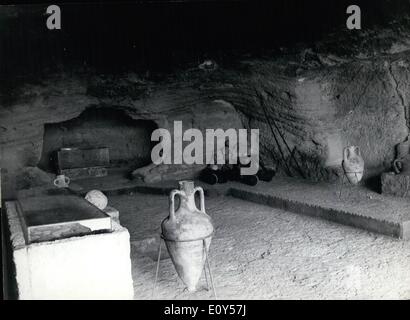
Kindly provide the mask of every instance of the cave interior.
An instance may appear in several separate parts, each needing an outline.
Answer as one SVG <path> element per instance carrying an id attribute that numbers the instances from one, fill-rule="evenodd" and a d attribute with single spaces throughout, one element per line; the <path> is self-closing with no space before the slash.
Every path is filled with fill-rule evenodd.
<path id="1" fill-rule="evenodd" d="M 260 1 L 191 1 L 187 0 L 81 4 L 68 2 L 61 5 L 62 30 L 48 30 L 45 26 L 45 8 L 42 4 L 3 6 L 0 11 L 0 156 L 2 205 L 30 197 L 70 193 L 83 197 L 91 190 L 101 190 L 108 198 L 108 203 L 119 209 L 119 223 L 129 230 L 134 248 L 131 255 L 148 258 L 147 266 L 155 259 L 157 243 L 155 239 L 161 220 L 167 216 L 168 205 L 164 201 L 180 180 L 193 180 L 205 189 L 205 199 L 211 203 L 210 216 L 217 206 L 248 208 L 253 203 L 257 214 L 268 208 L 315 217 L 379 234 L 402 239 L 410 239 L 410 175 L 406 175 L 410 150 L 410 2 L 357 0 L 362 16 L 361 30 L 347 30 L 346 25 L 346 8 L 351 1 L 300 0 Z M 175 122 L 181 122 L 183 130 L 196 129 L 204 135 L 207 129 L 259 130 L 259 163 L 275 175 L 266 181 L 259 177 L 256 184 L 242 178 L 212 185 L 200 178 L 207 164 L 154 164 L 151 153 L 157 143 L 151 139 L 155 129 L 168 129 L 172 139 L 181 138 L 175 131 Z M 263 290 L 248 296 L 222 289 L 226 298 L 283 297 Z M 133 272 L 146 282 L 137 288 L 153 285 L 139 265 L 133 265 Z M 63 191 L 55 185 L 55 178 L 63 173 L 71 179 Z M 383 289 L 373 290 L 360 295 L 366 297 L 383 296 Z M 359 161 L 358 167 L 347 168 L 347 154 Z M 172 295 L 164 284 L 158 295 Z M 150 216 L 151 207 L 164 213 Z M 334 295 L 330 297 L 351 297 L 349 292 Z M 219 217 L 216 222 L 225 226 L 226 221 Z M 136 217 L 132 214 L 135 207 L 141 212 Z M 319 286 L 318 297 L 327 289 Z M 410 290 L 396 293 L 401 297 Z"/>

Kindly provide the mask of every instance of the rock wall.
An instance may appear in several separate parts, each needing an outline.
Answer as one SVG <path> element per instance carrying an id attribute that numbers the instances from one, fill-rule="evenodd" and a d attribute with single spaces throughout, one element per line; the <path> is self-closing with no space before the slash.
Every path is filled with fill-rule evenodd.
<path id="1" fill-rule="evenodd" d="M 394 38 L 389 30 L 384 33 L 379 31 L 379 38 L 366 35 L 346 48 L 348 41 L 321 43 L 315 47 L 291 52 L 286 51 L 263 58 L 253 57 L 238 59 L 227 65 L 217 65 L 209 70 L 204 70 L 196 66 L 183 68 L 171 74 L 140 75 L 131 73 L 119 75 L 103 75 L 90 72 L 84 73 L 61 74 L 21 84 L 10 91 L 0 90 L 0 165 L 4 171 L 6 195 L 13 195 L 12 191 L 20 186 L 16 185 L 16 178 L 25 167 L 34 167 L 38 165 L 43 147 L 44 125 L 74 119 L 91 106 L 114 108 L 120 110 L 133 119 L 152 120 L 158 127 L 168 129 L 173 133 L 173 120 L 183 121 L 183 129 L 197 128 L 203 131 L 208 128 L 260 128 L 260 149 L 263 163 L 276 165 L 285 174 L 316 180 L 335 180 L 340 178 L 343 146 L 357 145 L 361 148 L 365 163 L 365 181 L 389 169 L 395 156 L 395 145 L 404 140 L 409 133 L 410 51 L 410 33 L 403 34 L 402 29 L 397 29 L 399 37 Z M 200 168 L 192 167 L 194 174 Z"/>
<path id="2" fill-rule="evenodd" d="M 390 168 L 395 155 L 395 145 L 404 140 L 408 134 L 409 112 L 409 55 L 407 51 L 398 54 L 366 60 L 346 62 L 340 65 L 305 71 L 291 77 L 278 76 L 278 72 L 273 69 L 267 71 L 266 65 L 256 72 L 257 76 L 252 78 L 253 84 L 247 103 L 233 103 L 246 119 L 249 127 L 257 127 L 261 129 L 261 150 L 266 161 L 273 159 L 280 164 L 287 173 L 316 180 L 335 180 L 341 175 L 340 166 L 342 159 L 343 146 L 358 145 L 361 149 L 366 165 L 366 179 Z"/>
<path id="3" fill-rule="evenodd" d="M 85 109 L 96 106 L 114 108 L 120 110 L 133 119 L 151 120 L 159 127 L 167 129 L 173 134 L 173 122 L 177 120 L 182 121 L 184 130 L 191 128 L 197 128 L 203 130 L 207 128 L 242 128 L 243 126 L 239 116 L 230 104 L 204 97 L 198 96 L 198 90 L 187 87 L 179 82 L 179 88 L 173 88 L 169 86 L 156 85 L 145 82 L 141 84 L 136 76 L 128 74 L 118 78 L 112 77 L 108 79 L 100 77 L 84 80 L 78 76 L 67 78 L 61 75 L 36 84 L 25 84 L 18 88 L 12 93 L 7 93 L 7 98 L 1 100 L 0 113 L 0 166 L 3 172 L 4 198 L 11 198 L 15 196 L 15 191 L 21 188 L 27 187 L 27 180 L 20 176 L 25 174 L 27 167 L 34 167 L 39 164 L 43 148 L 44 126 L 51 123 L 59 123 L 77 118 Z M 193 174 L 201 169 L 193 168 Z M 41 179 L 30 178 L 36 181 Z M 24 184 L 19 183 L 24 180 Z"/>
<path id="4" fill-rule="evenodd" d="M 110 164 L 114 166 L 122 166 L 139 167 L 147 165 L 151 163 L 151 149 L 156 142 L 151 142 L 151 133 L 157 128 L 154 122 L 143 120 L 134 120 L 115 109 L 106 108 L 90 107 L 77 118 L 63 122 L 50 124 L 46 124 L 44 134 L 42 155 L 38 165 L 42 169 L 47 171 L 54 172 L 55 165 L 52 160 L 54 151 L 66 147 L 88 148 L 107 147 L 109 151 Z"/>

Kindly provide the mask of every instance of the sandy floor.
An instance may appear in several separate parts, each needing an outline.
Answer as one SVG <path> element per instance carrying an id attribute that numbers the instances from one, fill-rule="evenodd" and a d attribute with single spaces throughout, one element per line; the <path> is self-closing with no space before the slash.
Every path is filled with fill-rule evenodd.
<path id="1" fill-rule="evenodd" d="M 220 196 L 206 199 L 207 213 L 212 216 L 216 229 L 216 233 L 211 245 L 210 258 L 218 299 L 406 299 L 410 299 L 410 242 L 403 241 L 332 223 L 228 197 Z M 110 196 L 110 204 L 120 210 L 120 221 L 130 232 L 135 299 L 151 299 L 155 276 L 157 241 L 160 223 L 167 215 L 168 197 L 135 193 L 127 195 Z M 159 278 L 155 299 L 213 299 L 212 291 L 205 290 L 205 277 L 201 281 L 201 289 L 195 293 L 186 292 L 182 283 L 177 276 L 170 259 L 165 257 L 161 262 Z"/>

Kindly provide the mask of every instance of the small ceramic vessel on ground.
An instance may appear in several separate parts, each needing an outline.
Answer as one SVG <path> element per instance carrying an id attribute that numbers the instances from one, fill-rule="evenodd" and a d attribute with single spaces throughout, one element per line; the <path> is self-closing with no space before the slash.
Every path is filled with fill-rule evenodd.
<path id="1" fill-rule="evenodd" d="M 361 155 L 360 148 L 357 146 L 349 146 L 344 148 L 343 153 L 343 163 L 342 163 L 345 174 L 350 183 L 354 184 L 358 184 L 361 180 L 363 176 L 364 168 L 364 161 Z"/>
<path id="2" fill-rule="evenodd" d="M 69 186 L 70 182 L 70 178 L 64 175 L 57 175 L 55 180 L 53 182 L 56 187 L 61 188 L 67 188 Z"/>
<path id="3" fill-rule="evenodd" d="M 161 227 L 164 240 L 173 263 L 179 276 L 186 286 L 189 291 L 196 291 L 198 283 L 203 271 L 212 237 L 214 229 L 211 218 L 205 213 L 204 194 L 202 187 L 194 187 L 194 181 L 179 181 L 180 189 L 171 191 L 169 198 L 169 216 L 163 220 Z M 200 195 L 200 210 L 197 209 L 195 202 L 195 195 L 197 191 Z M 175 211 L 175 197 L 177 194 L 180 198 L 180 204 L 178 210 Z"/>

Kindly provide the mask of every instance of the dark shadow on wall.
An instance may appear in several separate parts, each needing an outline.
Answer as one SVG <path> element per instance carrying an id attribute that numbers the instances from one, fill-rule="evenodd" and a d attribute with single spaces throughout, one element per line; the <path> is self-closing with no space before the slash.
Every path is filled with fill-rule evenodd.
<path id="1" fill-rule="evenodd" d="M 363 13 L 363 28 L 367 29 L 375 24 L 384 25 L 394 17 L 409 12 L 410 3 L 406 0 L 383 1 L 365 0 L 268 0 L 226 0 L 210 1 L 184 0 L 178 1 L 129 1 L 69 2 L 60 5 L 63 13 L 62 29 L 57 31 L 48 30 L 45 25 L 46 17 L 46 4 L 34 5 L 6 6 L 0 10 L 0 76 L 4 75 L 6 79 L 15 74 L 45 74 L 60 69 L 70 72 L 74 65 L 83 66 L 92 66 L 100 70 L 113 72 L 159 70 L 163 71 L 188 62 L 199 63 L 208 56 L 220 61 L 233 52 L 255 52 L 296 46 L 300 42 L 311 43 L 318 40 L 328 33 L 345 29 L 346 7 L 352 4 L 359 5 Z"/>
<path id="2" fill-rule="evenodd" d="M 6 215 L 6 211 L 4 205 L 4 201 L 3 201 L 0 208 L 1 216 L 1 227 L 2 255 L 2 277 L 3 285 L 2 292 L 4 300 L 14 300 L 18 299 L 18 291 L 16 279 L 16 273 L 15 266 L 13 262 L 13 248 L 12 248 L 10 232 Z"/>

